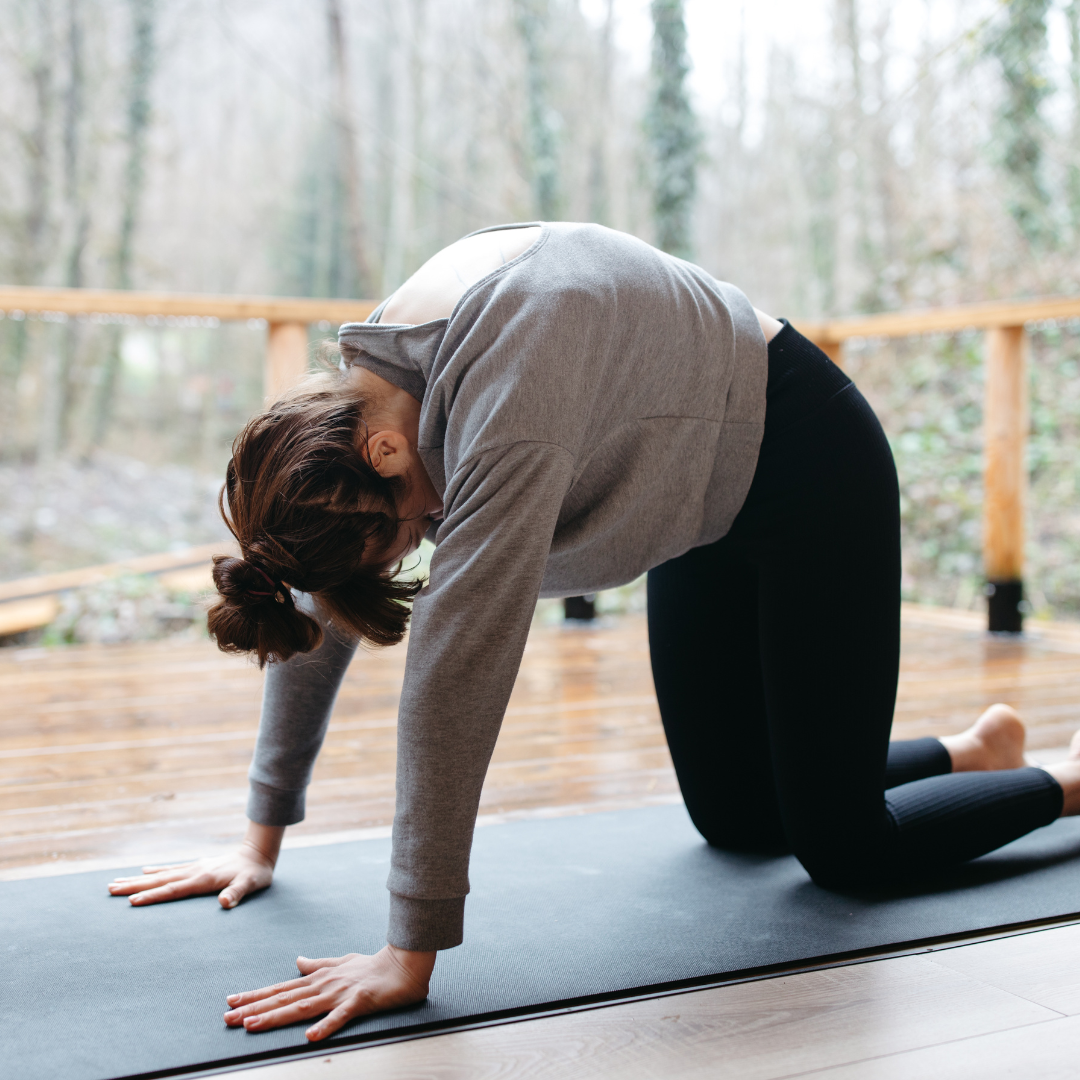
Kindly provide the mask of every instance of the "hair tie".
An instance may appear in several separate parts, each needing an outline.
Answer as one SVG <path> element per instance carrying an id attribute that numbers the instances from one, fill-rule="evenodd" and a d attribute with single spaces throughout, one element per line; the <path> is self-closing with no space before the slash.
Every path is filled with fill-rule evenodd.
<path id="1" fill-rule="evenodd" d="M 278 601 L 282 603 L 286 602 L 285 598 L 288 593 L 283 582 L 276 581 L 257 564 L 249 560 L 245 560 L 249 566 L 262 576 L 271 587 L 271 591 L 261 591 L 246 589 L 245 594 L 249 596 L 267 597 L 272 596 L 276 597 Z"/>

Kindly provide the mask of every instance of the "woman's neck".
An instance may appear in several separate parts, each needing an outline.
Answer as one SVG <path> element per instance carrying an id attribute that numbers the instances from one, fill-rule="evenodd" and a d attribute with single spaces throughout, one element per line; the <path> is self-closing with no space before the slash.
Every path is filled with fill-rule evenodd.
<path id="1" fill-rule="evenodd" d="M 366 403 L 363 414 L 364 423 L 370 432 L 384 427 L 399 431 L 407 437 L 411 446 L 415 447 L 418 441 L 419 421 L 421 405 L 411 394 L 366 368 L 359 365 L 351 365 L 348 370 L 347 379 L 351 390 Z"/>

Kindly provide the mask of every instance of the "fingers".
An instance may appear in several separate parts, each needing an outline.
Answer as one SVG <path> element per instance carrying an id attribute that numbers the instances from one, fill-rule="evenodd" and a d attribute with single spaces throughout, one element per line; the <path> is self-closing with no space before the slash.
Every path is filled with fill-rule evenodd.
<path id="1" fill-rule="evenodd" d="M 164 872 L 148 875 L 118 878 L 108 885 L 110 894 L 122 896 L 140 892 L 172 882 L 184 880 L 188 875 L 184 870 L 178 869 L 168 872 Z"/>
<path id="2" fill-rule="evenodd" d="M 169 881 L 157 887 L 144 888 L 130 896 L 130 903 L 140 906 L 171 901 L 214 892 L 218 884 L 204 875 Z"/>
<path id="3" fill-rule="evenodd" d="M 113 880 L 117 882 L 125 882 L 137 880 L 142 877 L 158 874 L 162 872 L 176 870 L 187 870 L 195 865 L 191 862 L 174 864 L 154 866 L 143 866 L 141 874 L 137 875 L 119 876 Z"/>
<path id="4" fill-rule="evenodd" d="M 231 1026 L 242 1026 L 251 1033 L 305 1020 L 313 1021 L 306 1031 L 308 1040 L 314 1042 L 333 1034 L 353 1018 L 422 1001 L 427 994 L 427 980 L 421 986 L 416 978 L 408 975 L 400 963 L 392 962 L 383 951 L 374 956 L 353 954 L 343 957 L 315 959 L 298 957 L 298 969 L 309 972 L 301 978 L 254 991 L 230 995 L 224 1021 Z"/>
<path id="5" fill-rule="evenodd" d="M 181 880 L 167 883 L 159 887 L 147 888 L 130 895 L 130 903 L 138 906 L 165 902 L 180 899 L 192 895 L 195 891 L 187 880 Z"/>
<path id="6" fill-rule="evenodd" d="M 357 954 L 350 954 L 342 957 L 311 959 L 302 956 L 297 958 L 296 965 L 302 974 L 306 975 L 322 968 L 333 967 L 339 966 L 353 958 Z"/>
<path id="7" fill-rule="evenodd" d="M 354 1016 L 352 1006 L 342 1005 L 334 1009 L 320 1021 L 308 1028 L 305 1033 L 308 1040 L 313 1042 L 323 1039 L 336 1032 Z"/>
<path id="8" fill-rule="evenodd" d="M 261 1031 L 309 1020 L 330 1009 L 332 1003 L 319 995 L 305 998 L 283 1007 L 259 1014 L 245 1017 L 242 1021 L 243 1028 L 250 1032 Z"/>
<path id="9" fill-rule="evenodd" d="M 223 1017 L 229 1026 L 243 1026 L 248 1030 L 261 1030 L 312 1018 L 328 1011 L 333 1003 L 315 987 L 306 985 L 284 991 L 228 1011 Z"/>
<path id="10" fill-rule="evenodd" d="M 222 908 L 229 909 L 236 907 L 245 895 L 262 887 L 251 874 L 242 874 L 233 879 L 228 886 L 219 893 L 218 898 Z"/>
<path id="11" fill-rule="evenodd" d="M 263 1031 L 309 1019 L 322 1013 L 329 1013 L 324 1018 L 308 1028 L 305 1034 L 310 1041 L 317 1041 L 327 1037 L 337 1031 L 355 1016 L 374 1011 L 378 1008 L 368 996 L 359 996 L 334 1008 L 333 994 L 319 992 L 316 988 L 308 986 L 298 990 L 285 992 L 226 1013 L 225 1020 L 229 1026 L 242 1026 L 249 1032 Z"/>
<path id="12" fill-rule="evenodd" d="M 244 870 L 236 874 L 226 887 L 219 895 L 219 901 L 224 908 L 228 909 L 236 906 L 243 897 L 266 888 L 271 884 L 273 876 L 273 866 L 260 866 L 253 869 Z"/>
<path id="13" fill-rule="evenodd" d="M 270 998 L 281 993 L 309 987 L 311 983 L 305 978 L 298 978 L 252 991 L 235 993 L 227 996 L 226 1000 L 233 1012 L 243 1007 Z"/>

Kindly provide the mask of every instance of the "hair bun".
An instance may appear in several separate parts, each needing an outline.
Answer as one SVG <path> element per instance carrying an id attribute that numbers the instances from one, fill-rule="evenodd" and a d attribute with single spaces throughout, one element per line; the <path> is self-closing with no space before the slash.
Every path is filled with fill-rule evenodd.
<path id="1" fill-rule="evenodd" d="M 245 559 L 219 555 L 213 557 L 213 577 L 220 598 L 208 613 L 208 629 L 222 650 L 230 652 L 257 652 L 261 668 L 267 662 L 284 661 L 299 652 L 308 652 L 322 641 L 322 631 L 317 622 L 296 608 L 288 588 L 259 563 Z"/>
<path id="2" fill-rule="evenodd" d="M 247 559 L 224 556 L 214 556 L 213 578 L 220 594 L 232 600 L 248 600 L 260 602 L 270 599 L 284 600 L 290 593 L 281 580 L 276 579 L 256 562 Z"/>

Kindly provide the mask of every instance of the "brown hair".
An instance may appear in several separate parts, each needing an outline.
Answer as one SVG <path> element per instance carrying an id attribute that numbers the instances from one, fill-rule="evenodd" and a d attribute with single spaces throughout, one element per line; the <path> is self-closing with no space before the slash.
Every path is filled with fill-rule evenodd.
<path id="1" fill-rule="evenodd" d="M 321 612 L 332 624 L 377 645 L 397 644 L 404 635 L 410 611 L 407 605 L 423 583 L 395 580 L 397 570 L 362 564 L 364 555 L 390 549 L 400 528 L 396 507 L 405 487 L 402 479 L 380 477 L 362 452 L 363 413 L 368 403 L 348 385 L 345 373 L 329 372 L 312 375 L 247 424 L 236 438 L 219 502 L 223 518 L 239 544 L 243 558 L 215 555 L 213 575 L 220 597 L 208 613 L 208 629 L 224 652 L 256 652 L 260 667 L 318 647 L 323 635 L 318 623 L 295 606 L 290 588 L 315 595 Z"/>

